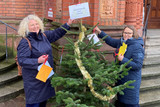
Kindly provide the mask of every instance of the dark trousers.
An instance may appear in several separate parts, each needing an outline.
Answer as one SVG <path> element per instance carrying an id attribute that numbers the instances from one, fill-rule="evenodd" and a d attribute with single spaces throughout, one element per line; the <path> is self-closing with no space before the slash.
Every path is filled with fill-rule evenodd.
<path id="1" fill-rule="evenodd" d="M 46 107 L 47 101 L 44 101 L 44 102 L 33 104 L 26 104 L 26 107 Z"/>
<path id="2" fill-rule="evenodd" d="M 127 104 L 120 102 L 117 100 L 116 99 L 115 106 L 116 107 L 140 107 L 139 104 Z"/>

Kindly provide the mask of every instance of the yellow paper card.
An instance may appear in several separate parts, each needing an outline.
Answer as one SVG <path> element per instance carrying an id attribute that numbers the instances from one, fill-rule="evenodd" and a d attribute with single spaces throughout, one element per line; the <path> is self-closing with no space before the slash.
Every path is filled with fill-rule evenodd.
<path id="1" fill-rule="evenodd" d="M 122 54 L 123 56 L 125 54 L 127 47 L 127 45 L 123 42 L 122 46 L 120 47 L 118 55 Z"/>
<path id="2" fill-rule="evenodd" d="M 52 68 L 48 66 L 43 64 L 38 73 L 36 77 L 38 79 L 44 82 L 46 82 L 46 80 L 47 80 L 49 75 L 52 70 Z"/>

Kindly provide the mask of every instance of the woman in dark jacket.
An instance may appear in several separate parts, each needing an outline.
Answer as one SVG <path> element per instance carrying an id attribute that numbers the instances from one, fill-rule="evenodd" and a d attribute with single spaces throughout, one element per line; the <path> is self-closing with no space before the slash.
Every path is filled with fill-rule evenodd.
<path id="1" fill-rule="evenodd" d="M 143 47 L 144 43 L 142 38 L 138 36 L 138 35 L 134 27 L 132 26 L 126 26 L 123 31 L 122 33 L 122 37 L 119 39 L 114 39 L 109 36 L 103 40 L 107 43 L 107 44 L 111 46 L 117 50 L 119 49 L 123 42 L 128 45 L 125 53 L 124 55 L 118 55 L 117 58 L 119 61 L 119 63 L 120 65 L 125 63 L 132 59 L 132 61 L 126 66 L 132 68 L 128 71 L 128 75 L 123 78 L 122 79 L 118 81 L 117 85 L 123 84 L 128 81 L 131 80 L 136 80 L 135 82 L 130 85 L 134 86 L 134 88 L 132 89 L 127 88 L 123 90 L 124 94 L 125 95 L 117 95 L 118 101 L 118 103 L 116 103 L 116 107 L 139 107 L 139 93 L 141 81 L 141 70 L 143 63 L 144 55 L 144 51 Z M 97 27 L 96 26 L 95 30 L 98 31 L 99 35 L 97 35 L 101 38 L 102 38 L 107 35 L 107 34 L 102 31 Z"/>
<path id="2" fill-rule="evenodd" d="M 22 38 L 17 48 L 18 61 L 20 65 L 21 67 L 22 65 L 22 77 L 23 77 L 26 105 L 26 107 L 45 107 L 48 99 L 54 96 L 55 96 L 55 91 L 53 87 L 51 86 L 50 79 L 49 79 L 45 82 L 39 81 L 41 80 L 36 79 L 36 74 L 37 76 L 38 71 L 37 69 L 39 65 L 45 61 L 46 57 L 48 57 L 48 61 L 52 68 L 53 68 L 53 63 L 52 48 L 50 44 L 50 43 L 54 42 L 59 39 L 66 34 L 66 31 L 61 28 L 49 31 L 44 31 L 44 26 L 42 21 L 38 16 L 34 15 L 29 15 L 23 19 L 20 24 L 18 32 L 19 35 L 25 37 L 30 41 L 32 49 L 30 49 L 29 45 L 26 39 Z M 73 21 L 69 19 L 68 22 L 61 26 L 69 30 L 70 27 L 69 26 L 72 22 Z"/>

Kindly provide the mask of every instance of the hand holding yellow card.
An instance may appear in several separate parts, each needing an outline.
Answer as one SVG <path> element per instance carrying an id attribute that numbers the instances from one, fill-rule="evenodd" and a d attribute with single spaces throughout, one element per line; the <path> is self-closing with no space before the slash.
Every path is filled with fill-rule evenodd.
<path id="1" fill-rule="evenodd" d="M 38 73 L 36 77 L 36 79 L 38 79 L 44 82 L 47 82 L 45 81 L 49 78 L 48 77 L 52 70 L 52 68 L 44 64 L 43 64 Z"/>
<path id="2" fill-rule="evenodd" d="M 125 53 L 127 48 L 127 44 L 124 43 L 124 41 L 121 47 L 120 47 L 118 55 L 122 54 L 123 56 Z"/>

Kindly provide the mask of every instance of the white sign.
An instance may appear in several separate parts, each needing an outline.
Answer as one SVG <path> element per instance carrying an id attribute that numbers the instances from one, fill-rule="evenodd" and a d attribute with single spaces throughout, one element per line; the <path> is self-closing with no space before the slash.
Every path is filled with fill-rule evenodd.
<path id="1" fill-rule="evenodd" d="M 52 11 L 48 11 L 48 17 L 53 17 L 53 12 Z"/>
<path id="2" fill-rule="evenodd" d="M 70 19 L 76 19 L 80 18 L 89 17 L 90 15 L 89 7 L 88 2 L 84 3 L 83 3 L 69 6 L 69 11 Z"/>
<path id="3" fill-rule="evenodd" d="M 96 34 L 94 33 L 86 36 L 89 38 L 87 39 L 91 40 L 93 36 L 94 45 L 95 44 L 100 41 Z M 102 43 L 101 43 L 97 45 L 102 45 Z"/>

